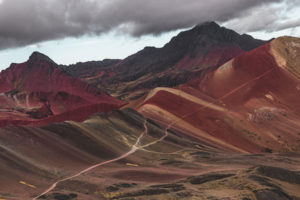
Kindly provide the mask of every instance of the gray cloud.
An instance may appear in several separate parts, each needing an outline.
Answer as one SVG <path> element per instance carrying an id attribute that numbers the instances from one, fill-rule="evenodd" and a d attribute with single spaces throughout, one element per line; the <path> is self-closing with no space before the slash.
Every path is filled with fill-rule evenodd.
<path id="1" fill-rule="evenodd" d="M 49 40 L 58 39 L 69 37 L 77 37 L 88 34 L 101 34 L 112 30 L 116 30 L 134 36 L 139 36 L 147 34 L 159 34 L 163 32 L 189 27 L 207 21 L 217 21 L 222 23 L 226 22 L 238 30 L 252 31 L 255 30 L 264 30 L 267 24 L 269 25 L 268 29 L 279 29 L 297 25 L 298 23 L 291 23 L 287 22 L 283 25 L 274 24 L 280 17 L 276 9 L 280 9 L 280 5 L 285 5 L 285 7 L 291 7 L 300 2 L 297 0 L 209 0 L 158 0 L 68 0 L 0 0 L 0 49 L 23 46 Z M 281 3 L 285 1 L 289 3 L 282 4 L 272 5 L 275 3 Z"/>
<path id="2" fill-rule="evenodd" d="M 238 18 L 234 18 L 226 22 L 225 25 L 236 30 L 240 32 L 251 32 L 260 31 L 271 32 L 283 30 L 300 26 L 300 18 L 295 19 L 295 12 L 299 12 L 299 10 L 293 10 L 300 7 L 300 1 L 296 0 L 287 0 L 281 2 L 277 4 L 265 4 L 258 7 L 251 8 L 241 14 Z"/>
<path id="3" fill-rule="evenodd" d="M 300 18 L 297 18 L 297 19 L 285 22 L 278 24 L 272 29 L 269 31 L 274 31 L 283 30 L 291 28 L 299 27 L 300 25 Z"/>

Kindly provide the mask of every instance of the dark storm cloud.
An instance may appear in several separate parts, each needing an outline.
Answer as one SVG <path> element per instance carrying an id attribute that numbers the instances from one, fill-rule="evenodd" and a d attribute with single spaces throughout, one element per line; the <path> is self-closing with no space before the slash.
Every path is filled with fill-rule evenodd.
<path id="1" fill-rule="evenodd" d="M 245 25 L 250 24 L 257 30 L 263 29 L 268 21 L 278 20 L 278 16 L 271 12 L 267 18 L 259 14 L 251 18 L 252 13 L 261 10 L 260 8 L 269 8 L 274 3 L 284 2 L 286 0 L 179 0 L 0 0 L 0 49 L 22 46 L 48 40 L 59 39 L 67 37 L 76 37 L 88 34 L 101 34 L 113 30 L 117 30 L 135 36 L 139 36 L 147 34 L 157 34 L 168 31 L 192 26 L 207 21 L 213 21 L 226 22 L 236 19 L 242 18 L 246 21 Z M 243 21 L 239 21 L 240 26 L 233 22 L 238 30 L 246 30 L 243 26 Z M 290 6 L 298 2 L 294 0 L 287 0 Z M 246 14 L 252 19 L 247 19 Z M 258 22 L 263 19 L 263 23 Z"/>

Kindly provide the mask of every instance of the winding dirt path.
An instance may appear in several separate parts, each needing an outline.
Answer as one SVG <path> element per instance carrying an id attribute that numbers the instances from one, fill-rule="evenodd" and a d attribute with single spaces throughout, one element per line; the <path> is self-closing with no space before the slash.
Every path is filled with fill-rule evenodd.
<path id="1" fill-rule="evenodd" d="M 65 178 L 57 181 L 54 183 L 46 190 L 42 193 L 32 199 L 32 200 L 36 200 L 40 197 L 47 194 L 56 188 L 56 186 L 60 183 L 77 177 L 94 169 L 101 166 L 115 162 L 127 157 L 135 152 L 141 148 L 140 142 L 144 135 L 148 134 L 147 120 L 145 120 L 144 123 L 144 130 L 139 137 L 134 145 L 132 145 L 131 150 L 120 156 L 116 158 L 106 161 L 96 164 L 81 171 L 76 174 Z M 147 145 L 149 146 L 158 142 L 164 139 L 164 137 L 161 138 L 153 142 L 149 143 L 151 145 Z"/>

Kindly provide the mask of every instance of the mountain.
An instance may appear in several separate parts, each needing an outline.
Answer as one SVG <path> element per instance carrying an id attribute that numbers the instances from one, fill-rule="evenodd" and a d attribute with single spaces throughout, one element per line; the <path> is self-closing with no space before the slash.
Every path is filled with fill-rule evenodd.
<path id="1" fill-rule="evenodd" d="M 93 66 L 98 66 L 99 72 L 95 74 L 83 73 L 90 69 L 89 63 L 80 64 L 69 66 L 61 66 L 65 69 L 73 76 L 82 78 L 89 83 L 112 95 L 128 101 L 139 97 L 145 94 L 150 89 L 157 87 L 173 87 L 186 82 L 192 78 L 201 76 L 203 74 L 218 67 L 234 57 L 246 51 L 249 51 L 266 43 L 266 41 L 257 40 L 248 35 L 241 35 L 233 31 L 220 26 L 214 22 L 208 22 L 197 26 L 190 30 L 182 32 L 163 47 L 161 48 L 147 47 L 133 55 L 121 61 L 116 60 L 112 61 L 94 62 Z"/>
<path id="2" fill-rule="evenodd" d="M 35 51 L 27 62 L 19 64 L 13 64 L 7 69 L 0 73 L 0 126 L 11 124 L 17 124 L 38 123 L 44 121 L 53 122 L 67 120 L 83 120 L 95 112 L 110 111 L 116 109 L 125 104 L 124 103 L 107 95 L 96 88 L 87 84 L 79 79 L 71 77 L 65 72 L 59 68 L 57 64 L 48 57 Z"/>
<path id="3" fill-rule="evenodd" d="M 0 199 L 34 200 L 41 199 L 55 200 L 133 199 L 147 200 L 152 199 L 164 200 L 168 199 L 241 200 L 299 200 L 300 176 L 299 172 L 300 160 L 300 107 L 299 103 L 300 91 L 300 39 L 289 37 L 278 38 L 267 42 L 254 39 L 219 26 L 215 23 L 209 22 L 197 26 L 191 30 L 181 33 L 162 48 L 149 47 L 123 60 L 108 60 L 79 63 L 70 66 L 58 65 L 48 57 L 35 51 L 26 63 L 14 64 L 0 74 Z M 105 93 L 127 100 L 128 104 Z"/>
<path id="4" fill-rule="evenodd" d="M 176 88 L 156 88 L 143 97 L 128 106 L 136 109 L 145 116 L 182 133 L 196 139 L 203 143 L 212 145 L 216 148 L 244 153 L 281 152 L 300 152 L 300 136 L 299 132 L 300 126 L 300 106 L 299 102 L 300 94 L 300 72 L 298 55 L 300 54 L 300 38 L 282 37 L 251 51 L 243 53 L 203 77 L 191 81 Z"/>

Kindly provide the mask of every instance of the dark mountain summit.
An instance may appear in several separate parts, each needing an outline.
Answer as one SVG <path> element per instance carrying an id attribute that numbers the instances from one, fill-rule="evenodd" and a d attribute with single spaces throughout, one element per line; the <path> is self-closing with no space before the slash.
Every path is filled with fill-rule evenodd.
<path id="1" fill-rule="evenodd" d="M 218 25 L 217 23 L 213 22 L 208 22 L 195 26 L 192 30 L 185 32 L 184 32 L 178 36 L 178 38 L 186 36 L 192 37 L 197 44 L 198 45 L 204 45 L 208 43 L 212 43 L 217 42 L 217 44 L 229 44 L 237 46 L 243 50 L 245 51 L 249 51 L 258 47 L 265 43 L 266 43 L 266 41 L 255 39 L 251 36 L 246 34 L 241 35 L 234 31 Z"/>
<path id="2" fill-rule="evenodd" d="M 47 56 L 41 53 L 36 51 L 37 52 L 33 52 L 29 58 L 28 62 L 44 61 L 47 62 L 51 63 L 56 64 L 54 61 Z"/>
<path id="3" fill-rule="evenodd" d="M 136 54 L 125 59 L 118 68 L 125 74 L 128 70 L 136 74 L 137 75 L 132 77 L 132 73 L 127 75 L 133 78 L 126 77 L 125 80 L 130 79 L 134 79 L 140 75 L 150 72 L 159 72 L 173 66 L 186 56 L 192 59 L 198 56 L 205 57 L 210 52 L 211 52 L 217 48 L 227 47 L 238 48 L 244 51 L 248 51 L 258 47 L 265 43 L 265 41 L 257 40 L 247 35 L 241 35 L 232 30 L 230 30 L 220 26 L 214 22 L 208 22 L 197 26 L 190 30 L 181 33 L 175 37 L 162 48 L 157 48 L 149 47 L 144 49 Z M 218 57 L 221 55 L 215 55 Z"/>
<path id="4" fill-rule="evenodd" d="M 79 63 L 74 65 L 62 67 L 73 76 L 82 78 L 89 83 L 93 84 L 108 93 L 123 99 L 130 99 L 142 95 L 149 89 L 160 86 L 167 86 L 172 87 L 183 83 L 195 76 L 201 76 L 202 73 L 208 70 L 212 70 L 245 51 L 249 51 L 266 43 L 267 41 L 257 40 L 248 35 L 241 35 L 233 31 L 220 26 L 214 22 L 207 22 L 196 26 L 190 30 L 182 32 L 177 36 L 171 39 L 171 41 L 161 48 L 147 47 L 133 55 L 132 55 L 121 61 L 117 60 L 108 60 L 100 62 Z"/>

